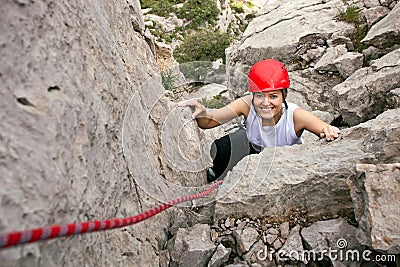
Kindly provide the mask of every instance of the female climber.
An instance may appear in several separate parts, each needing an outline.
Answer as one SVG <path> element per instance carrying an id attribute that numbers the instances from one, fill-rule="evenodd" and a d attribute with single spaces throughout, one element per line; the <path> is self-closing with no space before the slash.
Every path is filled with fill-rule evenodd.
<path id="1" fill-rule="evenodd" d="M 208 129 L 221 125 L 239 116 L 244 116 L 244 128 L 214 141 L 210 150 L 213 161 L 213 166 L 207 170 L 207 181 L 211 182 L 224 177 L 244 156 L 261 152 L 265 147 L 294 145 L 303 143 L 302 135 L 303 131 L 307 130 L 326 140 L 331 141 L 338 137 L 340 133 L 339 129 L 324 122 L 314 115 L 292 103 L 285 102 L 290 84 L 288 72 L 283 63 L 272 59 L 267 59 L 258 62 L 252 66 L 248 75 L 248 88 L 251 94 L 240 98 L 220 109 L 210 110 L 206 109 L 204 105 L 193 99 L 180 102 L 179 106 L 189 106 L 194 110 L 192 117 L 197 121 L 199 128 Z"/>

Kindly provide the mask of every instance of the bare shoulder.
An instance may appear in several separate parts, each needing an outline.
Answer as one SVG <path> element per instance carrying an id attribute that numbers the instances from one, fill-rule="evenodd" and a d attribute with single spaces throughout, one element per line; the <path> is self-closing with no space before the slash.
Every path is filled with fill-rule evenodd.
<path id="1" fill-rule="evenodd" d="M 310 114 L 312 114 L 308 111 L 307 111 L 300 107 L 298 107 L 294 110 L 293 114 L 294 118 L 294 120 L 300 120 L 304 118 L 304 116 L 306 116 Z"/>
<path id="2" fill-rule="evenodd" d="M 296 132 L 300 131 L 303 129 L 305 129 L 318 135 L 321 131 L 327 124 L 320 119 L 311 112 L 308 111 L 301 108 L 297 108 L 294 112 L 293 116 L 294 124 Z"/>
<path id="3" fill-rule="evenodd" d="M 300 107 L 298 107 L 294 110 L 293 115 L 293 119 L 296 130 L 301 130 L 299 129 L 307 128 L 307 124 L 311 121 L 315 119 L 315 116 L 310 112 Z"/>

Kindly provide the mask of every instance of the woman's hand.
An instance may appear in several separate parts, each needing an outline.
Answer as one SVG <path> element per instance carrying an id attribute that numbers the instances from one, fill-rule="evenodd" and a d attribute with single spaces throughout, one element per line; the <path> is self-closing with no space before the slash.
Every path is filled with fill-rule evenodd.
<path id="1" fill-rule="evenodd" d="M 206 107 L 194 99 L 179 102 L 178 105 L 182 107 L 190 107 L 193 113 L 192 118 L 196 120 L 200 128 L 204 129 L 208 129 L 216 127 L 231 120 L 236 117 L 243 115 L 247 116 L 250 110 L 251 96 L 247 96 L 235 100 L 227 105 L 221 108 L 217 109 L 206 109 Z"/>
<path id="2" fill-rule="evenodd" d="M 327 141 L 332 141 L 338 137 L 340 133 L 340 131 L 337 127 L 329 125 L 327 125 L 323 127 L 319 135 L 321 139 L 325 137 Z"/>
<path id="3" fill-rule="evenodd" d="M 195 99 L 192 99 L 188 100 L 182 101 L 178 103 L 178 106 L 185 107 L 190 107 L 192 110 L 192 118 L 194 119 L 202 117 L 206 117 L 206 115 L 207 111 L 205 106 L 201 104 L 196 100 Z"/>

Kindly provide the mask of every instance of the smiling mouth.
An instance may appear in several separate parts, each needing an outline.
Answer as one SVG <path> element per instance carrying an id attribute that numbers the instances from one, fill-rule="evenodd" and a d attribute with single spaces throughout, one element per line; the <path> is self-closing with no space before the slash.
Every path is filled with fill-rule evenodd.
<path id="1" fill-rule="evenodd" d="M 272 112 L 270 111 L 274 108 L 268 108 L 270 107 L 266 108 L 268 107 L 260 107 L 260 110 L 264 112 Z"/>

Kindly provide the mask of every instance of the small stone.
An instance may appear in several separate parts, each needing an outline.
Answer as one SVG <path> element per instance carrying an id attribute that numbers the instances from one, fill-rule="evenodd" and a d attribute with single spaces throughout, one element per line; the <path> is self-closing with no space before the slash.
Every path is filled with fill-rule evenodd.
<path id="1" fill-rule="evenodd" d="M 229 235 L 232 234 L 232 230 L 229 230 L 229 229 L 224 232 L 225 235 Z"/>
<path id="2" fill-rule="evenodd" d="M 278 236 L 274 234 L 267 234 L 266 239 L 267 243 L 271 245 L 272 244 L 273 244 L 275 240 L 276 240 Z"/>
<path id="3" fill-rule="evenodd" d="M 275 235 L 279 235 L 279 231 L 277 229 L 273 228 L 269 228 L 268 231 L 270 234 Z"/>
<path id="4" fill-rule="evenodd" d="M 281 236 L 280 234 L 281 237 L 286 239 L 289 235 L 289 222 L 285 222 L 281 224 L 279 228 L 280 228 L 280 232 Z"/>
<path id="5" fill-rule="evenodd" d="M 231 227 L 230 226 L 230 220 L 232 220 L 228 217 L 225 221 L 224 226 L 227 228 Z"/>
<path id="6" fill-rule="evenodd" d="M 247 228 L 242 231 L 237 231 L 236 229 L 233 233 L 234 236 L 238 245 L 238 249 L 239 255 L 241 255 L 249 250 L 252 246 L 257 240 L 258 236 L 258 232 L 253 228 Z"/>
<path id="7" fill-rule="evenodd" d="M 228 260 L 231 252 L 231 250 L 230 248 L 226 248 L 221 244 L 219 244 L 215 252 L 210 260 L 208 264 L 208 267 L 215 267 L 220 266 Z"/>
<path id="8" fill-rule="evenodd" d="M 273 244 L 274 249 L 276 250 L 280 249 L 283 245 L 283 243 L 278 239 L 277 238 Z"/>
<path id="9" fill-rule="evenodd" d="M 237 228 L 237 230 L 241 231 L 242 230 L 244 229 L 247 223 L 244 221 L 240 222 L 240 223 Z"/>
<path id="10" fill-rule="evenodd" d="M 211 239 L 214 243 L 217 239 L 218 237 L 218 234 L 216 230 L 214 229 L 212 229 L 211 232 Z"/>
<path id="11" fill-rule="evenodd" d="M 296 252 L 293 256 L 296 260 L 301 261 L 301 257 L 300 256 L 303 250 L 302 237 L 301 239 L 300 232 L 300 225 L 296 225 L 292 230 L 289 235 L 285 243 L 281 248 L 281 251 L 285 251 L 287 252 L 281 256 L 289 257 L 288 256 L 290 255 L 287 253 L 291 251 Z"/>

